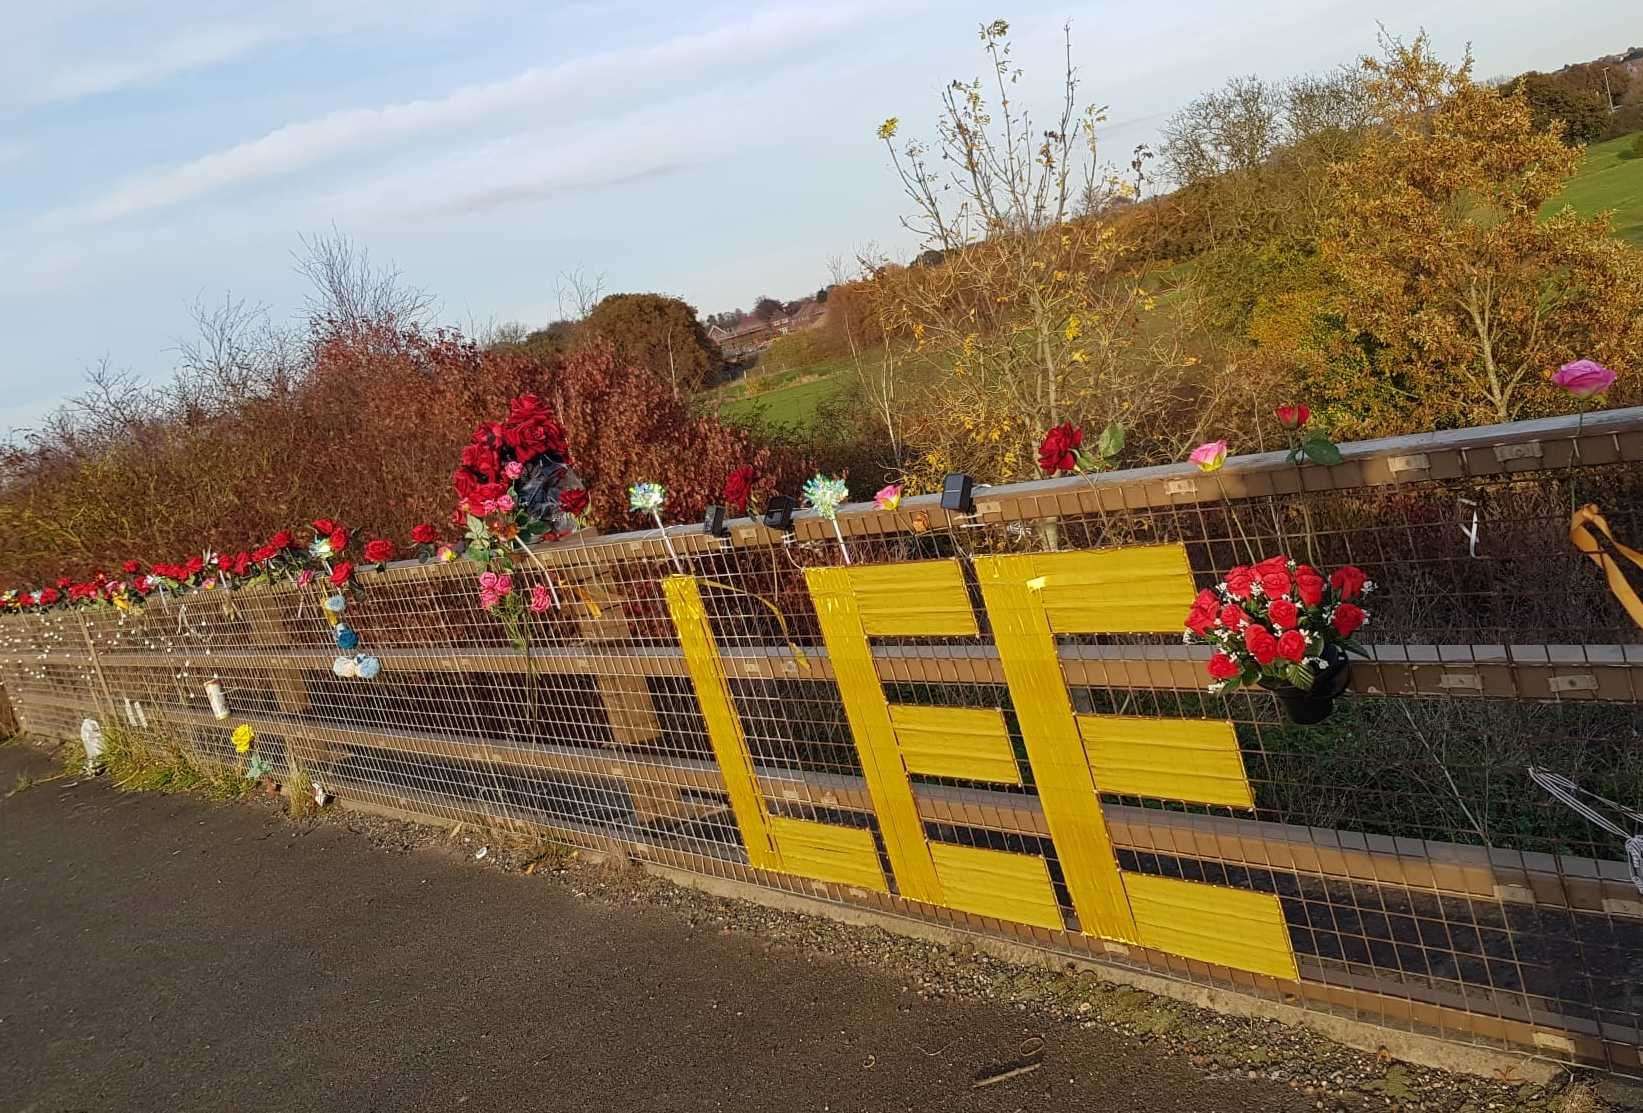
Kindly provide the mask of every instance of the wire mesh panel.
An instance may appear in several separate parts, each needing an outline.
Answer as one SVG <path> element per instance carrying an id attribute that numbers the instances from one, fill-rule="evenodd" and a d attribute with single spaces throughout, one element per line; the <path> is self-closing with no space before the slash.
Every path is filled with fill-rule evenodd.
<path id="1" fill-rule="evenodd" d="M 891 912 L 1384 1025 L 1638 1072 L 1643 998 L 1643 899 L 1627 849 L 1643 794 L 1643 619 L 1625 543 L 1643 544 L 1643 411 L 1618 412 L 1345 447 L 1342 466 L 1300 469 L 1278 457 L 1243 457 L 1214 475 L 1173 467 L 976 490 L 973 510 L 912 498 L 893 511 L 846 507 L 835 524 L 802 514 L 788 533 L 742 519 L 721 539 L 693 529 L 574 539 L 538 549 L 512 586 L 541 605 L 506 623 L 482 606 L 473 565 L 402 564 L 364 578 L 346 620 L 382 667 L 369 680 L 336 665 L 333 627 L 318 587 L 163 595 L 138 611 L 53 611 L 0 622 L 0 677 L 23 729 L 75 736 L 83 719 L 232 765 L 231 729 L 251 725 L 259 756 L 345 800 L 537 831 L 589 847 L 616 845 L 661 864 Z M 1356 565 L 1378 586 L 1349 689 L 1323 722 L 1298 726 L 1265 688 L 1207 691 L 1206 647 L 1182 644 L 1182 622 L 1197 592 L 1278 553 L 1322 569 Z M 1528 773 L 1532 767 L 1573 786 L 1560 799 Z"/>

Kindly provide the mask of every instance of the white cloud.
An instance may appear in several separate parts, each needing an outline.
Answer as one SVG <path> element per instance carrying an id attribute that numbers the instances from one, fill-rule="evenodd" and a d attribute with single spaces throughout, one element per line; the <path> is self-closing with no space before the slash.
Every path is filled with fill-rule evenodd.
<path id="1" fill-rule="evenodd" d="M 51 3 L 19 4 L 7 13 L 6 34 L 0 38 L 0 112 L 23 110 L 156 83 L 176 75 L 229 62 L 279 42 L 332 36 L 371 27 L 405 28 L 415 24 L 459 18 L 431 0 L 354 0 L 346 6 L 327 0 L 219 0 L 203 13 L 198 6 L 179 3 L 128 3 L 124 12 L 119 0 L 55 0 Z"/>
<path id="2" fill-rule="evenodd" d="M 99 223 L 199 198 L 221 189 L 295 171 L 327 159 L 419 137 L 528 113 L 564 113 L 575 102 L 598 103 L 618 94 L 699 75 L 711 65 L 745 65 L 751 60 L 803 45 L 855 23 L 868 13 L 864 6 L 852 5 L 828 9 L 792 8 L 758 13 L 729 25 L 644 46 L 620 48 L 526 71 L 504 80 L 465 86 L 439 98 L 409 101 L 373 108 L 341 110 L 318 118 L 287 125 L 263 136 L 174 166 L 136 175 L 84 206 L 55 214 L 47 223 Z"/>

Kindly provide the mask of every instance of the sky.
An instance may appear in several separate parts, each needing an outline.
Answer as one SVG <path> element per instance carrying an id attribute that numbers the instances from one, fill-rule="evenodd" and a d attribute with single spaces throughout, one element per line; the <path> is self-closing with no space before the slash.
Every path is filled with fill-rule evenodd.
<path id="1" fill-rule="evenodd" d="M 1406 38 L 1424 28 L 1449 58 L 1471 43 L 1480 77 L 1551 68 L 1643 43 L 1634 0 L 1575 0 L 1550 20 L 1544 0 L 1291 0 L 1284 4 L 874 0 L 833 3 L 498 0 L 479 6 L 415 0 L 57 1 L 12 6 L 0 47 L 0 331 L 0 431 L 30 425 L 78 388 L 98 360 L 156 381 L 171 373 L 195 303 L 239 297 L 286 321 L 301 311 L 305 289 L 292 258 L 306 236 L 342 231 L 436 297 L 440 319 L 469 329 L 512 320 L 536 326 L 560 316 L 559 275 L 574 269 L 605 275 L 606 291 L 655 291 L 682 296 L 705 313 L 813 291 L 828 281 L 828 260 L 873 246 L 902 257 L 916 246 L 898 219 L 907 207 L 874 130 L 886 116 L 900 117 L 903 137 L 932 135 L 942 86 L 980 73 L 979 23 L 1009 19 L 1026 103 L 1049 107 L 1058 90 L 1062 27 L 1070 20 L 1083 100 L 1108 107 L 1102 154 L 1120 165 L 1185 101 L 1237 74 L 1278 78 L 1330 68 L 1372 50 L 1379 25 Z"/>

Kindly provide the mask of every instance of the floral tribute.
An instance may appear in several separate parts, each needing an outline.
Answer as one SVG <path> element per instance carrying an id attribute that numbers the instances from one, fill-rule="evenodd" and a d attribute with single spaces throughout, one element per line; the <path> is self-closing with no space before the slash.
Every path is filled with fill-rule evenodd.
<path id="1" fill-rule="evenodd" d="M 1376 588 L 1361 569 L 1348 564 L 1326 577 L 1316 569 L 1279 554 L 1257 564 L 1229 569 L 1224 581 L 1200 591 L 1186 619 L 1184 641 L 1214 647 L 1207 666 L 1211 681 L 1209 691 L 1222 692 L 1265 680 L 1308 690 L 1332 657 L 1339 658 L 1346 652 L 1367 655 L 1353 637 L 1371 618 L 1363 600 Z"/>
<path id="2" fill-rule="evenodd" d="M 551 588 L 539 585 L 525 595 L 514 588 L 514 555 L 521 552 L 529 556 L 531 543 L 562 538 L 582 527 L 589 503 L 585 488 L 571 466 L 565 431 L 553 411 L 536 396 L 527 394 L 511 400 L 506 421 L 481 423 L 464 449 L 452 481 L 458 500 L 451 523 L 465 529 L 466 556 L 487 566 L 478 579 L 479 607 L 500 621 L 517 649 L 530 649 L 525 615 L 544 612 L 556 603 Z M 445 562 L 455 558 L 455 551 L 442 547 L 432 550 L 434 559 Z M 424 543 L 412 533 L 419 546 L 436 544 L 436 538 Z"/>
<path id="3" fill-rule="evenodd" d="M 460 463 L 451 480 L 458 499 L 451 524 L 466 530 L 467 556 L 483 562 L 499 560 L 510 569 L 509 553 L 537 541 L 556 539 L 575 531 L 587 506 L 587 495 L 570 465 L 565 431 L 551 410 L 534 395 L 524 395 L 511 401 L 506 421 L 481 423 L 462 452 Z"/>
<path id="4" fill-rule="evenodd" d="M 1085 474 L 1110 468 L 1125 448 L 1125 429 L 1116 421 L 1108 425 L 1099 436 L 1093 453 L 1084 446 L 1084 433 L 1081 427 L 1067 421 L 1050 429 L 1041 440 L 1038 452 L 1039 469 L 1049 476 L 1068 474 Z"/>

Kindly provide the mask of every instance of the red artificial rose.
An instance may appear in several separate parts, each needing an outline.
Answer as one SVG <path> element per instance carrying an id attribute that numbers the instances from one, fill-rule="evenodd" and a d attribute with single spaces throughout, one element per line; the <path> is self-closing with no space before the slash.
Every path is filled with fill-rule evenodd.
<path id="1" fill-rule="evenodd" d="M 53 605 L 58 602 L 61 597 L 60 593 L 57 588 L 50 587 L 42 589 L 39 593 L 39 604 L 48 606 Z"/>
<path id="2" fill-rule="evenodd" d="M 343 561 L 334 565 L 329 578 L 332 585 L 341 588 L 348 584 L 353 575 L 354 565 L 350 562 Z"/>
<path id="3" fill-rule="evenodd" d="M 180 568 L 183 574 L 180 578 L 187 578 L 198 574 L 204 570 L 205 562 L 203 556 L 193 556 Z"/>
<path id="4" fill-rule="evenodd" d="M 280 551 L 271 543 L 260 547 L 251 551 L 250 558 L 257 563 L 263 563 L 273 558 Z"/>
<path id="5" fill-rule="evenodd" d="M 137 575 L 141 570 L 141 563 L 133 559 L 129 559 L 123 562 L 122 567 L 123 571 L 129 575 Z"/>
<path id="6" fill-rule="evenodd" d="M 1212 589 L 1207 588 L 1201 590 L 1195 598 L 1192 609 L 1197 610 L 1201 609 L 1212 610 L 1220 605 L 1220 596 Z"/>
<path id="7" fill-rule="evenodd" d="M 1219 613 L 1219 620 L 1225 627 L 1235 630 L 1250 620 L 1246 612 L 1239 605 L 1229 603 L 1222 608 Z"/>
<path id="8" fill-rule="evenodd" d="M 1278 655 L 1278 641 L 1270 631 L 1261 625 L 1251 624 L 1244 629 L 1244 643 L 1246 648 L 1258 663 L 1263 666 L 1270 664 Z"/>
<path id="9" fill-rule="evenodd" d="M 1257 576 L 1263 576 L 1274 573 L 1289 573 L 1289 557 L 1279 555 L 1267 558 L 1254 565 L 1253 569 Z"/>
<path id="10" fill-rule="evenodd" d="M 433 525 L 426 523 L 422 523 L 413 527 L 410 534 L 411 541 L 417 544 L 435 544 L 438 540 L 438 533 Z"/>
<path id="11" fill-rule="evenodd" d="M 292 532 L 288 530 L 279 530 L 269 540 L 267 547 L 276 551 L 295 548 L 296 542 Z"/>
<path id="12" fill-rule="evenodd" d="M 1083 431 L 1068 421 L 1046 432 L 1039 449 L 1039 467 L 1047 474 L 1053 475 L 1059 472 L 1077 470 L 1076 450 L 1082 446 Z"/>
<path id="13" fill-rule="evenodd" d="M 1296 663 L 1300 662 L 1306 654 L 1307 648 L 1307 638 L 1297 630 L 1290 629 L 1282 633 L 1277 642 L 1277 651 L 1279 656 Z"/>
<path id="14" fill-rule="evenodd" d="M 1235 659 L 1223 652 L 1217 651 L 1210 656 L 1208 663 L 1208 672 L 1212 678 L 1219 681 L 1232 679 L 1240 675 L 1241 668 Z"/>
<path id="15" fill-rule="evenodd" d="M 1212 608 L 1201 608 L 1195 607 L 1189 614 L 1185 623 L 1186 628 L 1196 635 L 1204 638 L 1213 627 L 1216 617 L 1216 611 Z"/>
<path id="16" fill-rule="evenodd" d="M 1249 599 L 1256 577 L 1254 572 L 1249 566 L 1237 566 L 1228 571 L 1226 578 L 1226 591 L 1235 598 L 1242 599 Z"/>
<path id="17" fill-rule="evenodd" d="M 328 518 L 313 520 L 312 525 L 317 536 L 328 536 L 340 527 L 338 522 Z"/>
<path id="18" fill-rule="evenodd" d="M 723 490 L 723 499 L 727 510 L 743 513 L 747 511 L 752 491 L 758 477 L 757 471 L 750 465 L 745 464 L 738 467 L 727 476 Z"/>
<path id="19" fill-rule="evenodd" d="M 456 470 L 452 476 L 452 485 L 461 500 L 467 500 L 482 480 L 464 467 Z"/>
<path id="20" fill-rule="evenodd" d="M 1274 599 L 1288 594 L 1291 588 L 1291 578 L 1287 572 L 1267 572 L 1260 577 L 1263 592 L 1270 598 Z"/>
<path id="21" fill-rule="evenodd" d="M 368 563 L 383 564 L 393 559 L 395 552 L 395 547 L 392 542 L 386 539 L 374 539 L 366 543 L 363 551 L 365 559 Z"/>
<path id="22" fill-rule="evenodd" d="M 585 512 L 588 506 L 589 499 L 586 490 L 582 488 L 571 488 L 561 491 L 559 498 L 560 507 L 563 512 L 574 517 L 579 516 Z"/>
<path id="23" fill-rule="evenodd" d="M 514 450 L 515 458 L 522 463 L 527 463 L 546 452 L 563 459 L 569 455 L 564 431 L 555 418 L 551 410 L 534 395 L 523 395 L 510 402 L 508 421 L 502 432 L 505 443 Z"/>
<path id="24" fill-rule="evenodd" d="M 1304 566 L 1297 569 L 1295 576 L 1296 594 L 1303 604 L 1309 607 L 1317 606 L 1322 602 L 1325 586 L 1324 579 L 1311 569 Z"/>
<path id="25" fill-rule="evenodd" d="M 1367 574 L 1355 566 L 1347 565 L 1337 570 L 1330 576 L 1330 583 L 1339 593 L 1342 600 L 1353 600 L 1361 594 L 1363 586 L 1368 580 Z"/>
<path id="26" fill-rule="evenodd" d="M 1292 630 L 1297 627 L 1299 620 L 1299 610 L 1295 603 L 1287 599 L 1279 598 L 1271 601 L 1268 607 L 1267 616 L 1276 627 L 1286 630 Z"/>
<path id="27" fill-rule="evenodd" d="M 349 530 L 345 527 L 339 526 L 329 535 L 328 540 L 333 554 L 339 554 L 347 549 L 351 536 Z"/>
<path id="28" fill-rule="evenodd" d="M 500 474 L 502 465 L 498 450 L 488 445 L 471 444 L 463 448 L 460 459 L 462 466 L 484 480 L 492 480 Z"/>
<path id="29" fill-rule="evenodd" d="M 72 586 L 72 582 L 71 578 L 65 576 L 59 578 L 56 582 L 56 587 L 60 590 L 65 590 Z"/>
<path id="30" fill-rule="evenodd" d="M 1307 424 L 1310 418 L 1310 409 L 1303 404 L 1288 404 L 1277 407 L 1276 412 L 1277 419 L 1284 428 L 1292 430 L 1298 429 Z"/>
<path id="31" fill-rule="evenodd" d="M 234 575 L 245 576 L 249 573 L 251 565 L 251 555 L 247 552 L 243 551 L 235 555 L 232 564 L 232 571 Z"/>
<path id="32" fill-rule="evenodd" d="M 1341 637 L 1349 637 L 1363 625 L 1366 619 L 1366 615 L 1363 609 L 1355 604 L 1343 603 L 1335 608 L 1331 621 L 1334 628 Z"/>

